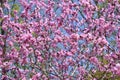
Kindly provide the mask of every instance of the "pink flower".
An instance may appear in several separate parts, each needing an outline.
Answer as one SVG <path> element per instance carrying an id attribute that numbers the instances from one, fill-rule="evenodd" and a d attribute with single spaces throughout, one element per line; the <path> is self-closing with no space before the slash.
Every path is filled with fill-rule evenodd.
<path id="1" fill-rule="evenodd" d="M 92 63 L 97 64 L 99 63 L 98 59 L 95 57 L 91 57 L 90 60 Z"/>
<path id="2" fill-rule="evenodd" d="M 4 2 L 2 3 L 1 1 L 0 16 L 0 67 L 0 71 L 5 78 L 0 80 L 7 80 L 9 77 L 14 80 L 14 78 L 24 80 L 39 80 L 40 78 L 43 80 L 48 80 L 48 78 L 51 80 L 71 80 L 73 79 L 78 80 L 82 80 L 89 77 L 92 73 L 87 69 L 91 69 L 97 72 L 98 70 L 107 72 L 108 71 L 113 72 L 112 76 L 120 75 L 120 65 L 119 61 L 120 49 L 120 28 L 119 24 L 120 20 L 119 12 L 120 10 L 120 6 L 118 0 L 106 0 L 109 2 L 103 6 L 101 5 L 104 4 L 105 0 L 96 0 L 98 5 L 94 4 L 95 1 L 91 0 L 78 0 L 77 2 L 74 0 L 73 2 L 70 0 L 17 0 L 11 9 L 11 3 L 16 0 L 0 0 Z M 101 61 L 101 57 L 106 60 L 107 60 L 107 64 L 104 64 L 104 61 Z M 90 63 L 86 69 L 86 59 Z M 93 75 L 91 80 L 97 80 Z M 116 42 L 114 43 L 111 42 L 112 38 Z M 14 14 L 14 16 L 11 15 L 11 10 Z M 109 47 L 113 47 L 114 47 L 112 51 Z M 18 5 L 21 11 L 18 11 Z M 89 75 L 87 77 L 83 74 Z M 5 35 L 1 34 L 5 32 Z M 94 67 L 91 66 L 93 63 Z M 109 38 L 111 39 L 109 42 Z M 104 76 L 105 78 L 108 76 Z"/>
<path id="3" fill-rule="evenodd" d="M 76 53 L 76 49 L 71 49 L 72 54 L 75 54 Z"/>
<path id="4" fill-rule="evenodd" d="M 112 60 L 110 54 L 107 54 L 103 57 L 107 60 Z"/>
<path id="5" fill-rule="evenodd" d="M 23 33 L 25 34 L 21 34 L 21 40 L 26 43 L 27 42 L 32 38 L 32 34 L 28 33 Z"/>
<path id="6" fill-rule="evenodd" d="M 82 38 L 86 38 L 87 36 L 87 34 L 84 34 L 84 33 L 79 36 Z"/>
<path id="7" fill-rule="evenodd" d="M 65 53 L 69 56 L 70 56 L 74 55 L 70 52 L 67 52 Z"/>
<path id="8" fill-rule="evenodd" d="M 120 63 L 117 63 L 115 67 L 113 67 L 113 72 L 114 72 L 118 75 L 120 75 Z"/>
<path id="9" fill-rule="evenodd" d="M 113 57 L 115 59 L 119 58 L 118 57 L 114 52 L 112 55 L 111 53 L 111 57 Z"/>
<path id="10" fill-rule="evenodd" d="M 59 35 L 61 34 L 61 31 L 60 30 L 56 30 L 55 33 Z"/>
<path id="11" fill-rule="evenodd" d="M 80 73 L 80 75 L 84 75 L 86 72 L 85 68 L 81 66 L 78 68 L 78 70 Z"/>
<path id="12" fill-rule="evenodd" d="M 58 36 L 57 36 L 54 38 L 55 42 L 62 42 L 62 37 Z"/>
<path id="13" fill-rule="evenodd" d="M 120 70 L 120 63 L 117 63 L 116 66 L 117 69 Z"/>
<path id="14" fill-rule="evenodd" d="M 75 33 L 74 33 L 70 35 L 70 38 L 74 41 L 78 41 L 79 39 L 79 34 Z"/>
<path id="15" fill-rule="evenodd" d="M 13 46 L 14 45 L 12 41 L 9 41 L 8 43 L 12 48 Z"/>
<path id="16" fill-rule="evenodd" d="M 27 80 L 24 76 L 22 79 L 23 80 Z"/>
<path id="17" fill-rule="evenodd" d="M 7 29 L 8 29 L 6 25 L 3 25 L 2 28 L 3 30 L 7 31 Z"/>
<path id="18" fill-rule="evenodd" d="M 108 45 L 109 44 L 105 37 L 103 36 L 101 37 L 99 37 L 97 41 L 97 43 L 104 45 Z"/>
<path id="19" fill-rule="evenodd" d="M 4 3 L 4 6 L 10 10 L 10 5 L 8 3 Z"/>

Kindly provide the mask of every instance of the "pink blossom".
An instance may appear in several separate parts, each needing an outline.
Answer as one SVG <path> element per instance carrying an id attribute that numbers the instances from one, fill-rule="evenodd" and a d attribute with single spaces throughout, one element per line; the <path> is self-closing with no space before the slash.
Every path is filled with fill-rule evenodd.
<path id="1" fill-rule="evenodd" d="M 61 42 L 62 41 L 62 37 L 58 36 L 56 36 L 54 40 L 56 41 L 54 42 Z"/>
<path id="2" fill-rule="evenodd" d="M 70 52 L 67 52 L 65 53 L 69 56 L 70 56 L 74 55 Z"/>
<path id="3" fill-rule="evenodd" d="M 91 57 L 90 60 L 92 63 L 97 64 L 99 63 L 98 59 L 95 57 Z"/>
<path id="4" fill-rule="evenodd" d="M 118 62 L 115 67 L 114 66 L 113 71 L 118 75 L 120 75 L 120 70 L 119 72 L 120 66 L 120 64 Z"/>
<path id="5" fill-rule="evenodd" d="M 9 80 L 7 79 L 16 80 L 20 79 L 23 80 L 40 80 L 38 79 L 46 80 L 50 79 L 51 80 L 84 80 L 89 78 L 92 80 L 97 80 L 98 78 L 97 73 L 104 72 L 103 74 L 99 74 L 103 80 L 112 78 L 116 79 L 116 76 L 120 76 L 120 66 L 119 62 L 120 50 L 120 30 L 119 26 L 120 20 L 120 5 L 118 0 L 77 0 L 29 0 L 1 0 L 0 17 L 0 72 L 2 76 L 1 80 Z M 110 72 L 111 75 L 107 76 L 103 76 Z"/>
<path id="6" fill-rule="evenodd" d="M 86 38 L 87 36 L 87 34 L 81 34 L 80 37 L 82 38 Z"/>
<path id="7" fill-rule="evenodd" d="M 78 41 L 79 39 L 79 35 L 76 33 L 74 33 L 70 35 L 71 39 L 74 41 Z"/>
<path id="8" fill-rule="evenodd" d="M 84 67 L 79 66 L 81 67 L 78 68 L 78 70 L 82 76 L 83 75 L 86 73 L 86 69 L 85 71 Z"/>

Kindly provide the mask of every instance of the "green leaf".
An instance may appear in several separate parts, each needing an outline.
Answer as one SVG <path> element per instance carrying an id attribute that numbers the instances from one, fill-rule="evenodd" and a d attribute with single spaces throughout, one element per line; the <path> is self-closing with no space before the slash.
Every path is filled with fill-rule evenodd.
<path id="1" fill-rule="evenodd" d="M 120 80 L 120 76 L 115 76 L 115 80 Z"/>
<path id="2" fill-rule="evenodd" d="M 103 6 L 102 4 L 98 4 L 97 6 L 99 11 L 100 10 L 104 7 Z"/>
<path id="3" fill-rule="evenodd" d="M 0 18 L 0 23 L 3 19 L 4 18 Z"/>
<path id="4" fill-rule="evenodd" d="M 20 10 L 20 6 L 18 4 L 14 4 L 12 9 L 11 12 L 11 16 L 14 17 L 14 11 L 16 10 L 18 13 Z"/>
<path id="5" fill-rule="evenodd" d="M 109 79 L 112 77 L 112 72 L 107 72 L 106 74 L 106 78 Z"/>
<path id="6" fill-rule="evenodd" d="M 104 59 L 103 60 L 103 64 L 106 65 L 109 63 L 108 60 Z"/>
<path id="7" fill-rule="evenodd" d="M 29 75 L 31 79 L 34 74 L 34 73 L 31 72 Z"/>
<path id="8" fill-rule="evenodd" d="M 120 0 L 118 1 L 120 4 Z"/>
<path id="9" fill-rule="evenodd" d="M 18 20 L 21 25 L 23 23 L 23 19 L 21 18 L 18 19 Z"/>
<path id="10" fill-rule="evenodd" d="M 13 2 L 13 0 L 8 0 L 8 2 Z"/>
<path id="11" fill-rule="evenodd" d="M 15 10 L 19 11 L 20 10 L 20 6 L 18 4 L 14 4 L 12 10 Z"/>
<path id="12" fill-rule="evenodd" d="M 14 12 L 12 10 L 11 13 L 10 13 L 13 18 L 14 16 Z"/>
<path id="13" fill-rule="evenodd" d="M 98 79 L 101 78 L 103 76 L 104 72 L 100 71 L 95 71 L 97 72 L 93 75 Z"/>
<path id="14" fill-rule="evenodd" d="M 19 45 L 16 43 L 14 43 L 14 46 L 17 51 L 21 50 L 20 49 Z"/>
<path id="15" fill-rule="evenodd" d="M 109 43 L 114 46 L 116 45 L 116 41 L 114 40 Z"/>
<path id="16" fill-rule="evenodd" d="M 107 6 L 108 2 L 107 0 L 105 2 L 98 4 L 97 3 L 98 10 L 100 10 L 105 7 Z"/>
<path id="17" fill-rule="evenodd" d="M 21 49 L 17 46 L 14 47 L 18 50 L 16 51 L 18 51 Z"/>
<path id="18" fill-rule="evenodd" d="M 99 61 L 103 63 L 103 65 L 106 65 L 110 62 L 104 58 L 103 57 L 102 55 L 100 58 L 99 56 Z"/>
<path id="19" fill-rule="evenodd" d="M 34 32 L 32 32 L 32 35 L 35 37 L 37 37 L 37 34 Z"/>
<path id="20" fill-rule="evenodd" d="M 89 76 L 85 76 L 85 80 L 92 80 L 92 77 Z"/>

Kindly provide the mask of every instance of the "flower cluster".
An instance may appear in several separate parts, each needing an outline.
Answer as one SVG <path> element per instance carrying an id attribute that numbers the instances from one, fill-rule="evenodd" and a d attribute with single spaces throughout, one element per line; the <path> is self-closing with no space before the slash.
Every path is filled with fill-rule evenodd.
<path id="1" fill-rule="evenodd" d="M 46 80 L 119 80 L 120 78 L 120 38 L 120 0 L 0 0 L 1 5 L 0 10 L 0 80 L 41 80 L 39 79 Z"/>

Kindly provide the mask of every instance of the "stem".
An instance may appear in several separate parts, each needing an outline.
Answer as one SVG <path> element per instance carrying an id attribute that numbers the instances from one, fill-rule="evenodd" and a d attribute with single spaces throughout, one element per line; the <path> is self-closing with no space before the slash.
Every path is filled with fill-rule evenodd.
<path id="1" fill-rule="evenodd" d="M 73 76 L 78 67 L 76 64 L 75 66 L 72 73 L 71 72 L 71 76 Z"/>
<path id="2" fill-rule="evenodd" d="M 58 72 L 52 65 L 51 63 L 50 65 L 51 67 L 58 76 L 60 79 L 61 80 L 62 80 L 62 77 Z"/>

